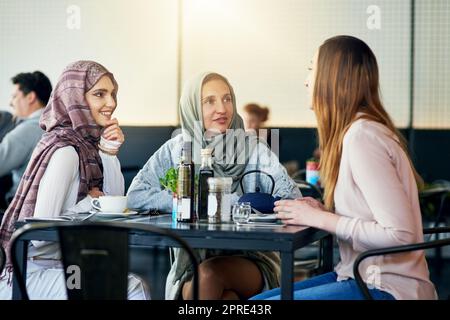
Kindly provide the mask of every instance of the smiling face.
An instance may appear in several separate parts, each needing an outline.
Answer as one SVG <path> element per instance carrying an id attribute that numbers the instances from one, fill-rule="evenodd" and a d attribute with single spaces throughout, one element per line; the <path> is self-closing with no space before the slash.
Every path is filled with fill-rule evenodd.
<path id="1" fill-rule="evenodd" d="M 113 113 L 116 107 L 116 91 L 113 83 L 110 77 L 104 74 L 99 80 L 90 90 L 86 92 L 85 97 L 88 104 L 90 108 L 92 116 L 97 124 L 103 127 L 106 125 L 107 121 L 111 119 Z"/>
<path id="2" fill-rule="evenodd" d="M 203 84 L 201 98 L 203 118 L 203 122 L 205 130 L 217 130 L 224 134 L 226 130 L 230 125 L 233 115 L 233 103 L 230 89 L 224 81 L 219 79 L 214 79 Z"/>

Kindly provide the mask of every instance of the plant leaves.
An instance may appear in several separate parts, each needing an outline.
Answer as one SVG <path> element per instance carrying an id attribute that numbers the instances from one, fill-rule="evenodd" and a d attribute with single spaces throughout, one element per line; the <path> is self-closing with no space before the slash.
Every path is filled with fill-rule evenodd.
<path id="1" fill-rule="evenodd" d="M 168 169 L 164 177 L 159 179 L 160 183 L 163 188 L 172 192 L 172 193 L 176 193 L 177 191 L 178 169 L 172 167 Z"/>

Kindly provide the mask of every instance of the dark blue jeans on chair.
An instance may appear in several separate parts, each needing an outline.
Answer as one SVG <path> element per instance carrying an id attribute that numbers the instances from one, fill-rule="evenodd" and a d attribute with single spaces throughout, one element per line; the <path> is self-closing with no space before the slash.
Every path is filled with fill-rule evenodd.
<path id="1" fill-rule="evenodd" d="M 294 300 L 363 300 L 364 298 L 354 278 L 342 281 L 337 281 L 337 275 L 334 271 L 305 280 L 294 283 Z M 281 294 L 280 288 L 270 290 L 266 291 L 251 298 L 250 300 L 280 300 Z M 396 300 L 391 294 L 375 288 L 373 289 L 369 289 L 370 293 L 375 300 Z"/>

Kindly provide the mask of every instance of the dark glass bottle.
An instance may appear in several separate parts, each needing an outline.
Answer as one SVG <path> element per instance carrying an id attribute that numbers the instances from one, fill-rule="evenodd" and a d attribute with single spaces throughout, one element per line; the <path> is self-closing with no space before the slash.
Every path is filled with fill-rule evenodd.
<path id="1" fill-rule="evenodd" d="M 194 220 L 194 166 L 192 162 L 191 143 L 189 142 L 184 142 L 182 151 L 181 160 L 178 170 L 178 204 L 177 221 L 182 222 L 193 222 Z"/>
<path id="2" fill-rule="evenodd" d="M 201 149 L 201 166 L 199 170 L 198 192 L 197 215 L 200 220 L 208 220 L 208 184 L 207 179 L 214 176 L 214 172 L 212 168 L 212 149 Z"/>

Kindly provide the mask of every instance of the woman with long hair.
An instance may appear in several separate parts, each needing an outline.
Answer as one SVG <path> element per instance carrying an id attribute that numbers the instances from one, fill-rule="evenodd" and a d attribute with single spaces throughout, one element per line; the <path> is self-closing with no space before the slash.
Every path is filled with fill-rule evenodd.
<path id="1" fill-rule="evenodd" d="M 362 252 L 372 249 L 423 242 L 421 214 L 419 205 L 418 190 L 422 183 L 407 153 L 406 143 L 383 107 L 379 92 L 379 76 L 376 58 L 370 48 L 362 40 L 349 36 L 338 36 L 327 40 L 321 45 L 312 62 L 311 71 L 305 84 L 311 96 L 312 107 L 317 119 L 321 154 L 320 163 L 321 178 L 325 190 L 324 205 L 313 199 L 282 200 L 276 203 L 275 211 L 285 224 L 302 225 L 319 228 L 336 235 L 339 244 L 340 260 L 334 271 L 294 284 L 294 298 L 299 300 L 310 299 L 363 299 L 362 295 L 355 281 L 352 269 L 356 257 Z M 375 299 L 436 299 L 435 286 L 429 281 L 429 272 L 423 251 L 393 255 L 379 256 L 366 259 L 361 265 L 363 279 L 371 287 L 370 292 Z M 259 294 L 253 299 L 280 299 L 280 290 L 276 289 Z"/>

